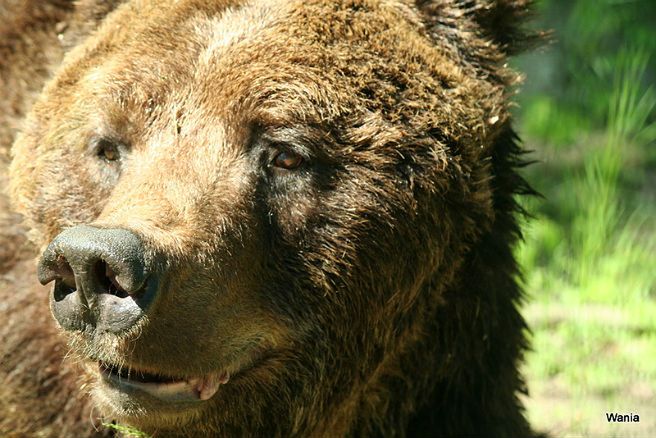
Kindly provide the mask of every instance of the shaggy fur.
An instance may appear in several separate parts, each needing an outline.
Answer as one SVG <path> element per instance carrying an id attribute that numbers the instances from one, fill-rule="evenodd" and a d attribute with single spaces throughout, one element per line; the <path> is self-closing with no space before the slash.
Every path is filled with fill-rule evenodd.
<path id="1" fill-rule="evenodd" d="M 77 1 L 6 1 L 0 8 L 0 179 L 6 184 L 9 145 L 14 142 L 9 185 L 15 213 L 9 211 L 6 198 L 0 198 L 0 336 L 0 431 L 17 435 L 91 436 L 100 422 L 116 420 L 162 436 L 481 436 L 522 437 L 532 435 L 516 395 L 525 389 L 517 369 L 526 345 L 524 322 L 517 309 L 521 297 L 511 248 L 519 236 L 514 195 L 529 190 L 515 172 L 520 151 L 510 124 L 508 97 L 519 76 L 506 67 L 506 58 L 528 42 L 517 27 L 526 12 L 525 1 L 387 0 L 294 1 L 277 0 Z M 65 228 L 79 224 L 129 229 L 142 237 L 166 282 L 148 316 L 126 334 L 62 333 L 48 314 L 48 289 L 36 284 L 32 260 Z M 186 377 L 227 369 L 233 376 L 212 399 L 197 406 L 171 407 L 113 399 L 98 380 L 98 360 L 138 370 Z M 121 145 L 122 159 L 109 163 L 99 158 L 93 146 L 99 137 Z M 293 171 L 270 165 L 281 150 L 302 155 L 305 163 Z"/>

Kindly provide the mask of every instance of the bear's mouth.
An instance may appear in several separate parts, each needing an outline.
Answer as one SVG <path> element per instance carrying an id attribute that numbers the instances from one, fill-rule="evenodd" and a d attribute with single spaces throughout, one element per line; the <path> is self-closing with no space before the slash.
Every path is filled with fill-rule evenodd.
<path id="1" fill-rule="evenodd" d="M 121 367 L 100 361 L 97 366 L 104 382 L 124 392 L 131 392 L 135 390 L 142 391 L 161 400 L 169 402 L 202 401 L 208 400 L 215 395 L 221 385 L 227 383 L 231 377 L 228 371 L 215 372 L 195 377 L 179 377 L 156 373 L 145 372 L 131 368 Z"/>

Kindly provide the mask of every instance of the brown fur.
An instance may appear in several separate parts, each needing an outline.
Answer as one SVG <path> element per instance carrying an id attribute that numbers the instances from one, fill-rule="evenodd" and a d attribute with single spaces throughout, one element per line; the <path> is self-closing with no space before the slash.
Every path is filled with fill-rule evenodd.
<path id="1" fill-rule="evenodd" d="M 519 151 L 509 122 L 508 95 L 518 76 L 505 67 L 506 57 L 526 42 L 516 24 L 527 8 L 523 1 L 370 0 L 318 1 L 133 1 L 97 2 L 84 0 L 4 7 L 0 35 L 10 35 L 0 66 L 3 89 L 1 152 L 15 139 L 9 184 L 13 202 L 37 251 L 20 250 L 25 233 L 1 197 L 0 262 L 0 315 L 4 319 L 0 395 L 0 430 L 18 435 L 91 435 L 100 419 L 121 421 L 158 435 L 275 436 L 416 436 L 527 436 L 531 433 L 516 395 L 524 388 L 517 369 L 524 347 L 524 323 L 516 308 L 521 297 L 510 247 L 518 237 L 513 194 L 528 190 L 514 171 Z M 58 334 L 47 308 L 47 288 L 36 286 L 31 261 L 62 229 L 81 223 L 130 229 L 143 237 L 166 273 L 166 286 L 147 318 L 126 335 Z M 110 401 L 99 382 L 94 363 L 99 360 L 147 371 L 187 376 L 228 368 L 234 375 L 229 383 L 199 409 L 178 410 Z M 129 145 L 121 164 L 109 168 L 89 150 L 89 141 L 100 135 Z M 307 165 L 298 171 L 282 171 L 265 166 L 282 147 L 305 154 Z M 19 17 L 20 28 L 8 29 Z"/>

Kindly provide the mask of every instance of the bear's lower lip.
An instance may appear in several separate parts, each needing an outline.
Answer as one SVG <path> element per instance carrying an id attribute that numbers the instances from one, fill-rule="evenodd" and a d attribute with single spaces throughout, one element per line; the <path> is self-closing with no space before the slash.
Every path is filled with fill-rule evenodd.
<path id="1" fill-rule="evenodd" d="M 132 369 L 128 370 L 104 363 L 99 361 L 98 368 L 104 382 L 116 387 L 120 390 L 130 392 L 136 390 L 144 392 L 151 396 L 166 402 L 183 402 L 208 400 L 216 394 L 220 385 L 225 384 L 229 381 L 230 376 L 228 371 L 216 372 L 196 377 L 188 378 L 170 376 L 140 372 Z"/>

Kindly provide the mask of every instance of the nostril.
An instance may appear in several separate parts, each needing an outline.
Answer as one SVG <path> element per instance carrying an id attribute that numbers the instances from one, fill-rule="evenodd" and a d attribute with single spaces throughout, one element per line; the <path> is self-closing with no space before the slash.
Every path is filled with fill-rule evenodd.
<path id="1" fill-rule="evenodd" d="M 64 300 L 67 296 L 76 291 L 76 287 L 68 285 L 65 281 L 61 280 L 57 280 L 54 287 L 53 292 L 53 299 L 57 302 Z"/>
<path id="2" fill-rule="evenodd" d="M 116 279 L 116 275 L 110 266 L 105 261 L 101 260 L 94 265 L 94 272 L 100 283 L 101 290 L 106 293 L 122 298 L 129 296 L 129 293 L 120 285 Z"/>

